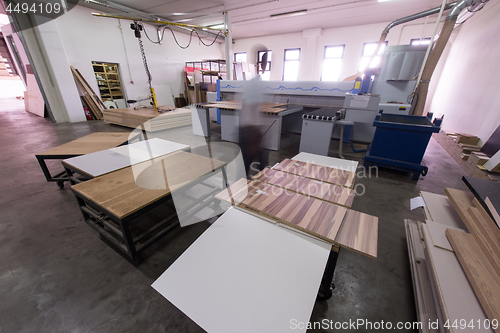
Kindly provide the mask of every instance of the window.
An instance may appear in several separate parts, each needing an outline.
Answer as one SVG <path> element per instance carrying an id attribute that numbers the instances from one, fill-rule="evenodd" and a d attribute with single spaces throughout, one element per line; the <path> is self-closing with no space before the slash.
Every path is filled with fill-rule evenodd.
<path id="1" fill-rule="evenodd" d="M 296 49 L 285 49 L 284 54 L 283 80 L 284 81 L 297 81 L 298 77 L 299 66 L 300 56 L 300 48 Z"/>
<path id="2" fill-rule="evenodd" d="M 377 42 L 372 42 L 374 43 L 364 43 L 361 61 L 360 64 L 359 71 L 362 72 L 368 67 L 368 62 L 370 58 L 374 52 L 378 44 Z M 381 46 L 378 53 L 378 56 L 373 59 L 371 64 L 370 64 L 369 68 L 372 68 L 377 66 L 380 65 L 381 59 L 380 55 L 382 54 L 388 42 L 386 41 Z"/>
<path id="3" fill-rule="evenodd" d="M 413 45 L 428 45 L 430 43 L 431 39 L 430 37 L 425 37 L 427 38 L 421 38 L 423 39 L 418 38 L 412 39 L 411 40 L 410 44 Z"/>
<path id="4" fill-rule="evenodd" d="M 339 79 L 344 49 L 345 45 L 338 45 L 336 46 L 326 46 L 325 48 L 324 55 L 323 68 L 321 77 L 321 81 L 338 81 Z"/>
<path id="5" fill-rule="evenodd" d="M 266 81 L 270 80 L 271 62 L 272 51 L 268 50 L 266 51 L 259 51 L 258 54 L 258 60 L 257 64 L 258 72 L 261 76 L 262 80 Z M 267 52 L 267 65 L 263 74 L 261 68 L 262 59 L 263 55 Z"/>
<path id="6" fill-rule="evenodd" d="M 246 52 L 241 52 L 243 53 L 234 53 L 234 62 L 245 62 L 247 61 L 247 57 Z"/>

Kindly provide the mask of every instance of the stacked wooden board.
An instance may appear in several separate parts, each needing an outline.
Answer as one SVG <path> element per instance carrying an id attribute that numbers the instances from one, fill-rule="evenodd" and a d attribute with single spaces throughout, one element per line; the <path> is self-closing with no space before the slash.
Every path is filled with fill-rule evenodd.
<path id="1" fill-rule="evenodd" d="M 345 247 L 373 258 L 377 257 L 378 217 L 372 216 L 349 209 L 354 195 L 352 188 L 355 174 L 347 171 L 288 159 L 270 169 L 266 169 L 256 175 L 252 181 L 241 179 L 217 195 L 218 199 L 226 201 L 287 226 L 314 236 L 337 246 Z M 297 174 L 295 169 L 290 167 L 295 163 L 302 165 L 300 172 L 307 175 L 307 177 Z M 339 177 L 330 175 L 343 175 Z"/>
<path id="2" fill-rule="evenodd" d="M 447 188 L 445 192 L 460 216 L 462 220 L 467 227 L 469 234 L 457 233 L 457 230 L 446 230 L 446 235 L 452 246 L 484 310 L 491 321 L 500 319 L 500 230 L 476 198 L 471 193 Z M 500 327 L 495 330 L 495 332 L 500 332 Z"/>
<path id="3" fill-rule="evenodd" d="M 83 94 L 83 98 L 88 106 L 91 113 L 93 119 L 99 120 L 103 120 L 103 114 L 102 112 L 105 107 L 103 103 L 100 98 L 99 98 L 79 71 L 72 66 L 70 66 L 75 81 Z"/>
<path id="4" fill-rule="evenodd" d="M 190 125 L 192 124 L 191 112 L 190 109 L 175 109 L 164 113 L 160 113 L 152 108 L 140 108 L 136 110 L 133 108 L 126 108 L 122 109 L 118 109 L 104 110 L 103 113 L 105 121 L 109 123 L 132 128 L 140 128 L 147 131 L 156 131 L 180 127 Z"/>
<path id="5" fill-rule="evenodd" d="M 229 101 L 220 101 L 216 102 L 200 103 L 196 105 L 199 108 L 216 108 L 230 110 L 242 110 L 242 102 L 237 100 L 231 100 Z M 260 112 L 264 113 L 273 114 L 277 114 L 284 111 L 288 109 L 286 103 L 278 103 L 264 102 L 260 104 Z"/>
<path id="6" fill-rule="evenodd" d="M 434 133 L 433 137 L 464 170 L 470 175 L 477 178 L 500 181 L 500 175 L 494 173 L 497 169 L 493 169 L 494 172 L 488 172 L 484 165 L 490 158 L 480 151 L 481 146 L 477 145 L 479 138 L 474 136 L 452 133 L 448 133 L 442 130 L 438 133 Z"/>
<path id="7" fill-rule="evenodd" d="M 405 220 L 408 246 L 418 318 L 424 325 L 420 332 L 499 332 L 497 323 L 498 317 L 500 290 L 498 272 L 495 267 L 498 261 L 500 238 L 500 232 L 494 223 L 471 193 L 446 188 L 446 196 L 423 192 L 421 194 L 426 204 L 424 211 L 427 218 L 426 223 Z M 432 327 L 424 324 L 437 320 L 440 324 Z"/>

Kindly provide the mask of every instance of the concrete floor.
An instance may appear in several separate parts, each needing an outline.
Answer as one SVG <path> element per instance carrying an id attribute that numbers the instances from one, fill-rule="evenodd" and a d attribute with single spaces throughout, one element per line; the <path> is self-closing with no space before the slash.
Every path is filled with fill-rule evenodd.
<path id="1" fill-rule="evenodd" d="M 47 118 L 40 118 L 25 112 L 21 101 L 0 99 L 0 164 L 3 176 L 0 180 L 0 300 L 0 332 L 204 332 L 201 328 L 149 286 L 210 224 L 204 222 L 172 232 L 143 254 L 144 262 L 136 267 L 100 239 L 95 231 L 84 223 L 75 199 L 68 186 L 62 189 L 46 181 L 35 158 L 35 154 L 96 131 L 123 131 L 127 129 L 97 121 L 92 121 L 73 124 L 51 124 Z M 429 168 L 429 174 L 416 182 L 411 180 L 411 175 L 379 169 L 378 177 L 358 178 L 356 183 L 365 185 L 366 193 L 354 200 L 353 209 L 379 217 L 378 259 L 374 260 L 348 250 L 341 251 L 334 280 L 336 287 L 332 298 L 324 302 L 316 302 L 311 321 L 332 320 L 336 322 L 363 319 L 373 322 L 414 322 L 416 317 L 403 220 L 407 218 L 423 220 L 422 210 L 409 211 L 409 199 L 424 191 L 442 194 L 445 187 L 467 190 L 460 177 L 465 173 L 435 141 L 431 140 L 424 159 Z M 299 136 L 294 134 L 282 134 L 282 150 L 270 154 L 270 165 L 298 153 Z M 190 135 L 190 126 L 168 132 L 165 137 L 189 144 L 201 140 Z M 345 158 L 361 161 L 362 154 L 355 154 L 345 147 Z M 330 156 L 336 157 L 338 142 L 333 141 Z M 219 137 L 220 128 L 213 123 L 214 141 Z M 311 330 L 311 332 L 332 332 L 335 330 Z M 339 332 L 354 332 L 354 330 L 339 330 Z"/>

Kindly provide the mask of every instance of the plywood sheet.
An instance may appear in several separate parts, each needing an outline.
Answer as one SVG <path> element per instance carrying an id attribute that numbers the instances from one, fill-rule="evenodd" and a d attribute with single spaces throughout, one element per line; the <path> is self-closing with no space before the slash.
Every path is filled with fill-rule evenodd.
<path id="1" fill-rule="evenodd" d="M 330 183 L 352 188 L 354 184 L 355 172 L 332 168 L 319 165 L 287 159 L 284 160 L 273 168 L 273 169 L 309 178 Z"/>
<path id="2" fill-rule="evenodd" d="M 466 230 L 451 227 L 445 224 L 439 223 L 435 221 L 426 220 L 426 224 L 429 230 L 429 233 L 432 239 L 433 244 L 437 247 L 443 249 L 453 252 L 452 247 L 447 238 L 444 232 L 448 229 L 451 229 L 460 231 L 464 231 Z"/>
<path id="3" fill-rule="evenodd" d="M 355 212 L 346 215 L 350 210 L 342 206 L 313 198 L 297 193 L 288 191 L 283 188 L 257 181 L 249 181 L 242 179 L 220 193 L 215 198 L 227 201 L 244 208 L 270 218 L 288 226 L 292 227 L 336 245 L 339 245 L 372 257 L 377 257 L 378 218 Z M 337 239 L 339 231 L 345 220 L 346 222 L 341 237 Z"/>
<path id="4" fill-rule="evenodd" d="M 464 318 L 468 324 L 471 321 L 484 323 L 487 317 L 480 304 L 455 254 L 451 252 L 434 246 L 427 227 L 424 223 L 422 226 L 426 248 L 426 258 L 428 259 L 438 295 L 441 309 L 445 321 L 449 320 L 452 324 L 455 320 L 459 321 Z M 493 332 L 493 329 L 485 329 L 483 325 L 479 330 L 476 325 L 474 332 Z M 446 331 L 456 333 L 464 331 L 451 327 Z"/>
<path id="5" fill-rule="evenodd" d="M 119 218 L 123 218 L 168 195 L 172 192 L 224 166 L 224 162 L 185 152 L 180 151 L 137 164 L 137 169 L 143 171 L 139 174 L 134 174 L 134 167 L 127 167 L 76 185 L 72 186 L 72 190 Z"/>
<path id="6" fill-rule="evenodd" d="M 289 331 L 291 318 L 301 322 L 309 322 L 321 280 L 330 251 L 331 246 L 318 240 L 287 230 L 234 208 L 230 208 L 206 231 L 153 283 L 152 287 L 165 297 L 207 332 L 232 333 L 236 331 L 244 333 L 267 332 L 272 333 Z M 293 331 L 305 332 L 306 328 Z"/>
<path id="7" fill-rule="evenodd" d="M 131 134 L 130 132 L 95 132 L 83 137 L 43 152 L 37 155 L 55 156 L 53 157 L 72 155 L 76 156 L 95 152 L 116 147 L 128 141 Z"/>
<path id="8" fill-rule="evenodd" d="M 355 191 L 349 188 L 303 177 L 276 170 L 266 168 L 252 178 L 255 180 L 260 181 L 284 188 L 291 191 L 296 192 L 319 199 L 330 202 L 342 205 L 347 207 L 351 207 L 355 195 Z"/>
<path id="9" fill-rule="evenodd" d="M 500 318 L 500 279 L 498 275 L 485 257 L 485 255 L 481 250 L 472 235 L 458 231 L 451 230 L 447 230 L 446 234 L 473 288 L 480 302 L 490 321 L 497 320 Z M 500 327 L 494 331 L 500 333 Z"/>
<path id="10" fill-rule="evenodd" d="M 464 229 L 465 226 L 457 212 L 450 201 L 446 195 L 435 194 L 429 192 L 421 191 L 420 193 L 426 205 L 429 215 L 428 219 L 444 224 L 448 225 L 455 228 Z"/>
<path id="11" fill-rule="evenodd" d="M 301 152 L 290 159 L 294 160 L 318 165 L 333 168 L 356 172 L 359 162 L 350 160 L 326 156 L 319 155 L 305 152 Z"/>
<path id="12" fill-rule="evenodd" d="M 104 120 L 110 123 L 127 127 L 135 128 L 140 127 L 144 127 L 144 130 L 151 131 L 155 131 L 190 125 L 192 122 L 190 109 L 175 109 L 167 112 L 161 113 L 151 108 L 140 108 L 136 110 L 133 108 L 128 108 L 124 109 L 119 109 L 103 110 Z"/>

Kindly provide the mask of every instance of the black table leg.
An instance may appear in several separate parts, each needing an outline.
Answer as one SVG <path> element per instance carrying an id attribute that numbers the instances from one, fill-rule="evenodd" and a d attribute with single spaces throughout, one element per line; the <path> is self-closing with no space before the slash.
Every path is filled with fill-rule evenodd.
<path id="1" fill-rule="evenodd" d="M 340 250 L 340 247 L 337 251 L 332 248 L 330 252 L 324 274 L 322 278 L 321 284 L 319 289 L 317 298 L 320 300 L 326 300 L 332 297 L 332 289 L 335 288 L 333 284 L 333 279 L 337 261 Z"/>

